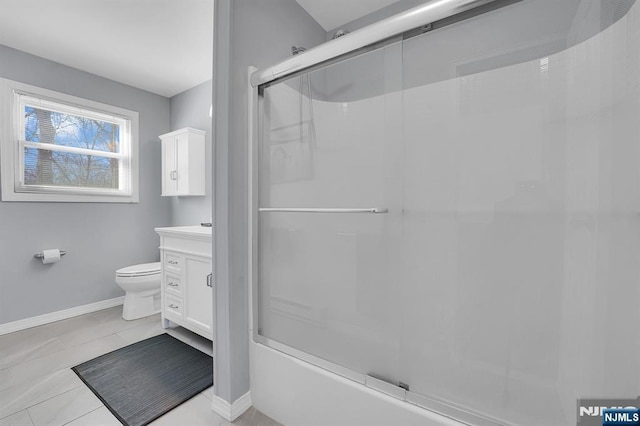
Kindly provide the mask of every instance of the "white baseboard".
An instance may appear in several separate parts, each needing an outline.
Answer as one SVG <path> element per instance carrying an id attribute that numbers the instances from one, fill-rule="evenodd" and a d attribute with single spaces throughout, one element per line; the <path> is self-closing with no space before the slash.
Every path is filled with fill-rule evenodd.
<path id="1" fill-rule="evenodd" d="M 232 422 L 236 419 L 252 406 L 250 392 L 249 391 L 231 404 L 224 400 L 214 395 L 212 398 L 212 410 L 226 420 Z"/>
<path id="2" fill-rule="evenodd" d="M 46 314 L 3 324 L 0 324 L 0 335 L 6 334 L 30 328 L 58 321 L 89 313 L 90 313 L 124 304 L 124 296 L 115 298 L 93 303 Z"/>

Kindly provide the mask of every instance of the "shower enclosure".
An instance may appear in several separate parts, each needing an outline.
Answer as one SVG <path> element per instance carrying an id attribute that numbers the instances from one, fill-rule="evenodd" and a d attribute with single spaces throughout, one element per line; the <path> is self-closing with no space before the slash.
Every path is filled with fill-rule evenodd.
<path id="1" fill-rule="evenodd" d="M 253 175 L 253 252 L 254 340 L 398 398 L 472 424 L 568 425 L 577 422 L 577 398 L 636 398 L 640 390 L 640 8 L 631 0 L 527 0 L 495 3 L 494 7 L 425 23 L 418 28 L 257 86 Z"/>

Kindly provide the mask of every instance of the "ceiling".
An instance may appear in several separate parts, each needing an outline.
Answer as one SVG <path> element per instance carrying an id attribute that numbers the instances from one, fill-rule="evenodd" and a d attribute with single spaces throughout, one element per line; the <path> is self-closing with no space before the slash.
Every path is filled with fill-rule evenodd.
<path id="1" fill-rule="evenodd" d="M 212 79 L 213 0 L 0 0 L 0 43 L 19 50 L 164 96 L 169 97 Z"/>
<path id="2" fill-rule="evenodd" d="M 375 11 L 397 2 L 399 0 L 296 0 L 326 31 L 334 30 L 343 25 Z"/>
<path id="3" fill-rule="evenodd" d="M 180 93 L 212 78 L 213 24 L 213 0 L 0 0 L 0 44 L 116 81 L 167 97 Z M 296 0 L 324 29 L 328 31 L 396 2 L 398 0 Z"/>

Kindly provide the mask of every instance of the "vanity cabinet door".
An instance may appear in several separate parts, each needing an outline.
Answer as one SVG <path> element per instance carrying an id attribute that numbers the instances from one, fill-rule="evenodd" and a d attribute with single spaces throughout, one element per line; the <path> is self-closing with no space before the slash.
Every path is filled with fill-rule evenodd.
<path id="1" fill-rule="evenodd" d="M 185 303 L 184 320 L 191 325 L 203 331 L 208 335 L 212 335 L 213 309 L 213 292 L 206 277 L 212 272 L 212 267 L 210 259 L 185 256 L 184 274 L 186 286 L 184 286 L 185 298 Z"/>

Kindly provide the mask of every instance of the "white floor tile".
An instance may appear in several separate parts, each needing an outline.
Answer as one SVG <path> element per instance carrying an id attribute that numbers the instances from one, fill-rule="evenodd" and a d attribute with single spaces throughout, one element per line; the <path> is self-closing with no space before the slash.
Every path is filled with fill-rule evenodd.
<path id="1" fill-rule="evenodd" d="M 118 336 L 122 337 L 128 344 L 131 344 L 143 340 L 165 333 L 165 331 L 161 325 L 160 319 L 158 316 L 157 322 L 148 322 L 129 329 L 118 332 Z"/>
<path id="2" fill-rule="evenodd" d="M 22 362 L 37 358 L 48 353 L 56 352 L 65 349 L 64 344 L 56 337 L 39 336 L 34 334 L 22 340 L 15 341 L 10 343 L 4 342 L 0 343 L 0 368 L 6 368 Z"/>
<path id="3" fill-rule="evenodd" d="M 14 385 L 14 383 L 10 374 L 8 370 L 4 369 L 6 370 L 0 370 L 0 391 L 1 391 L 10 387 Z"/>
<path id="4" fill-rule="evenodd" d="M 15 383 L 18 384 L 32 380 L 38 377 L 64 368 L 68 368 L 101 355 L 112 351 L 127 345 L 127 342 L 123 339 L 116 335 L 111 335 L 74 347 L 70 348 L 13 366 L 9 370 Z"/>
<path id="5" fill-rule="evenodd" d="M 182 404 L 171 411 L 150 424 L 150 426 L 174 426 L 178 425 L 201 426 L 221 425 L 225 420 L 221 417 L 211 410 L 211 401 L 202 395 L 199 395 Z"/>
<path id="6" fill-rule="evenodd" d="M 94 312 L 87 314 L 87 317 L 94 319 L 100 322 L 110 321 L 115 320 L 122 319 L 122 314 L 123 306 L 117 306 L 110 308 Z"/>
<path id="7" fill-rule="evenodd" d="M 213 385 L 202 392 L 203 393 L 201 394 L 210 400 L 214 399 L 213 398 Z"/>
<path id="8" fill-rule="evenodd" d="M 26 409 L 32 406 L 47 400 L 55 396 L 70 390 L 84 385 L 74 372 L 69 369 L 65 369 L 53 373 L 47 376 L 41 376 L 31 381 L 15 385 L 0 392 L 0 419 Z"/>
<path id="9" fill-rule="evenodd" d="M 10 416 L 0 419 L 0 426 L 34 426 L 29 415 L 26 410 L 24 410 Z"/>
<path id="10" fill-rule="evenodd" d="M 87 326 L 87 315 L 83 315 L 74 317 L 47 324 L 36 328 L 36 329 L 41 330 L 44 335 L 52 337 L 56 337 L 62 334 L 76 330 L 80 329 Z"/>
<path id="11" fill-rule="evenodd" d="M 113 414 L 104 406 L 66 424 L 66 426 L 122 426 L 122 425 Z"/>
<path id="12" fill-rule="evenodd" d="M 5 347 L 9 345 L 18 344 L 23 344 L 30 340 L 36 341 L 41 340 L 45 337 L 55 337 L 55 334 L 52 334 L 43 329 L 51 325 L 49 323 L 48 325 L 30 328 L 22 330 L 7 334 L 0 335 L 0 347 Z"/>
<path id="13" fill-rule="evenodd" d="M 281 424 L 268 417 L 261 412 L 257 410 L 253 407 L 251 407 L 232 423 L 228 422 L 224 422 L 221 426 L 282 426 Z"/>
<path id="14" fill-rule="evenodd" d="M 85 386 L 80 387 L 56 396 L 29 408 L 28 412 L 35 426 L 61 426 L 92 411 L 103 406 L 102 402 Z"/>
<path id="15" fill-rule="evenodd" d="M 87 315 L 80 316 L 58 321 L 40 326 L 27 329 L 4 335 L 0 335 L 0 342 L 1 354 L 6 349 L 16 350 L 16 347 L 39 347 L 60 335 L 73 332 L 97 324 L 97 321 L 91 321 Z"/>
<path id="16" fill-rule="evenodd" d="M 70 330 L 57 336 L 60 341 L 64 343 L 67 347 L 73 347 L 99 338 L 104 337 L 151 322 L 160 322 L 160 318 L 147 317 L 138 320 L 128 321 L 122 319 L 122 309 L 120 306 L 118 310 L 114 308 L 96 313 L 86 315 L 85 321 L 82 327 L 75 330 Z"/>

